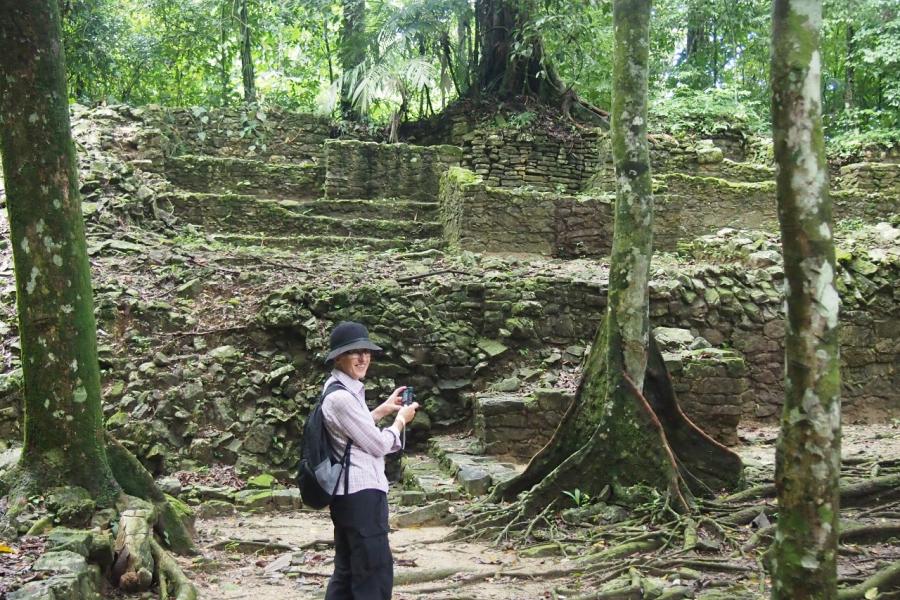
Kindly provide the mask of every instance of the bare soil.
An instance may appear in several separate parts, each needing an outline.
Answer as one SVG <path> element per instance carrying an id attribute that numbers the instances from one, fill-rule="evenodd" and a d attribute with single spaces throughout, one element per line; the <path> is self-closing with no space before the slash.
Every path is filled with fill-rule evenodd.
<path id="1" fill-rule="evenodd" d="M 290 549 L 268 554 L 249 554 L 225 550 L 207 550 L 199 561 L 182 560 L 183 566 L 191 572 L 202 598 L 212 600 L 270 600 L 322 598 L 332 566 L 331 525 L 326 511 L 314 512 L 302 511 L 294 514 L 248 515 L 198 521 L 199 546 L 203 549 L 223 540 L 260 540 L 282 544 Z M 496 546 L 489 543 L 443 541 L 453 530 L 449 526 L 393 530 L 390 535 L 395 562 L 395 600 L 427 598 L 435 600 L 472 598 L 497 599 L 571 598 L 585 592 L 585 583 L 590 581 L 588 568 L 583 572 L 573 569 L 575 557 L 524 558 L 513 546 Z M 843 454 L 846 459 L 879 461 L 900 458 L 900 424 L 894 423 L 878 425 L 846 425 L 843 434 Z M 741 430 L 742 443 L 737 449 L 747 465 L 752 480 L 771 479 L 774 468 L 774 452 L 778 430 L 772 425 L 751 425 Z M 841 574 L 851 577 L 872 570 L 867 564 L 878 560 L 897 560 L 896 553 L 889 544 L 843 555 L 841 559 Z M 766 574 L 760 568 L 718 581 L 717 587 L 732 582 L 747 584 L 759 591 L 760 599 L 768 595 Z M 293 557 L 293 575 L 277 570 L 277 560 L 286 561 Z M 700 579 L 690 583 L 698 592 L 713 583 Z M 746 525 L 746 535 L 751 535 L 753 525 Z M 717 558 L 728 559 L 727 551 Z M 421 583 L 409 583 L 416 577 Z"/>

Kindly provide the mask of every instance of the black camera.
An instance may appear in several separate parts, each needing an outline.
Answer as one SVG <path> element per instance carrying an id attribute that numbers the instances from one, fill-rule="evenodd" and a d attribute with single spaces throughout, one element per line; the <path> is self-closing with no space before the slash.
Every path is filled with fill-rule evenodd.
<path id="1" fill-rule="evenodd" d="M 415 400 L 414 392 L 413 387 L 409 386 L 404 389 L 402 393 L 402 404 L 405 406 L 411 405 Z"/>

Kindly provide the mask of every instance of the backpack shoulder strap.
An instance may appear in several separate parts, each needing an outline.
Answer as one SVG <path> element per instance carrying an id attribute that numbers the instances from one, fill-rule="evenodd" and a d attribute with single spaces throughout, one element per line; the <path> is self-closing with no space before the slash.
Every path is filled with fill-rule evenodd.
<path id="1" fill-rule="evenodd" d="M 345 473 L 345 492 L 346 494 L 348 484 L 347 479 L 350 463 L 350 451 L 353 441 L 349 437 L 343 453 L 340 459 L 340 463 Z M 339 389 L 347 390 L 347 388 L 340 382 L 336 380 L 327 386 L 320 399 L 320 403 L 324 402 L 324 399 L 330 394 Z M 330 434 L 328 437 L 330 445 L 331 439 Z M 336 486 L 334 491 L 336 492 L 338 486 Z"/>
<path id="2" fill-rule="evenodd" d="M 334 381 L 327 386 L 320 397 L 320 401 L 324 401 L 325 398 L 330 394 L 339 389 L 347 389 L 340 381 Z"/>

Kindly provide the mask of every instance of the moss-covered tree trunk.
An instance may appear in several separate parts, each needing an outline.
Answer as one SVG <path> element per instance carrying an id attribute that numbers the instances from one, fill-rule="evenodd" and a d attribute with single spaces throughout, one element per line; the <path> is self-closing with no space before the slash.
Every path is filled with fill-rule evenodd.
<path id="1" fill-rule="evenodd" d="M 638 390 L 642 389 L 647 360 L 649 329 L 649 281 L 652 250 L 653 201 L 647 126 L 647 91 L 648 79 L 650 0 L 614 1 L 615 50 L 613 75 L 612 150 L 617 189 L 609 282 L 609 300 L 607 309 L 608 339 L 608 368 L 612 387 L 619 387 L 618 379 L 627 375 Z"/>
<path id="2" fill-rule="evenodd" d="M 350 76 L 354 69 L 363 63 L 366 57 L 365 18 L 365 0 L 342 0 L 342 19 L 339 43 L 339 58 L 343 76 L 341 87 L 340 105 L 342 116 L 346 119 L 356 121 L 360 119 L 360 114 L 353 106 L 353 92 L 357 78 Z"/>
<path id="3" fill-rule="evenodd" d="M 836 581 L 840 455 L 840 392 L 838 325 L 839 298 L 834 284 L 835 266 L 821 111 L 821 73 L 820 34 L 822 18 L 821 0 L 775 0 L 773 12 L 772 77 L 773 85 L 772 107 L 774 147 L 777 170 L 777 197 L 782 236 L 786 283 L 786 344 L 785 402 L 776 456 L 776 484 L 779 505 L 777 530 L 773 559 L 773 597 L 796 600 L 837 598 Z"/>
<path id="4" fill-rule="evenodd" d="M 111 505 L 120 493 L 106 459 L 100 399 L 100 383 L 92 293 L 75 163 L 75 149 L 71 138 L 58 4 L 55 0 L 0 0 L 0 139 L 15 270 L 25 392 L 24 445 L 20 466 L 20 489 L 42 488 L 63 482 L 77 484 L 91 491 L 100 504 Z"/>
<path id="5" fill-rule="evenodd" d="M 248 0 L 240 0 L 239 19 L 240 23 L 241 43 L 241 55 L 242 77 L 244 96 L 244 101 L 248 104 L 254 103 L 256 99 L 255 74 L 254 65 L 252 57 L 252 42 L 249 18 Z"/>
<path id="6" fill-rule="evenodd" d="M 75 162 L 75 148 L 71 137 L 58 3 L 54 0 L 0 0 L 0 137 L 0 143 L 15 270 L 24 385 L 24 444 L 21 458 L 9 481 L 13 512 L 29 497 L 54 487 L 76 485 L 88 490 L 99 507 L 114 506 L 125 491 L 153 502 L 160 516 L 153 522 L 177 552 L 193 552 L 191 536 L 182 519 L 137 460 L 121 446 L 111 442 L 109 455 L 100 402 L 100 381 L 91 283 Z M 196 598 L 193 587 L 181 575 L 178 597 Z M 181 572 L 170 565 L 168 570 L 176 575 Z"/>
<path id="7" fill-rule="evenodd" d="M 670 493 L 676 505 L 685 507 L 689 504 L 687 478 L 701 489 L 735 486 L 740 476 L 740 459 L 700 431 L 680 412 L 662 359 L 649 334 L 649 280 L 652 251 L 653 203 L 646 119 L 651 0 L 618 0 L 614 1 L 615 52 L 612 120 L 613 154 L 617 184 L 616 212 L 610 272 L 607 314 L 593 344 L 578 393 L 550 442 L 533 458 L 523 474 L 496 487 L 492 499 L 510 499 L 530 488 L 524 500 L 528 513 L 548 504 L 564 490 L 577 487 L 594 495 L 605 485 L 624 486 L 642 483 Z"/>

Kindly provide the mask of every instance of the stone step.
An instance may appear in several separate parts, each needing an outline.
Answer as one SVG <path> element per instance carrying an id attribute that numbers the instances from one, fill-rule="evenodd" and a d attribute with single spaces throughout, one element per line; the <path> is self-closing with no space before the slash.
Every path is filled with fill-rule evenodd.
<path id="1" fill-rule="evenodd" d="M 461 437 L 452 435 L 432 436 L 429 445 L 429 454 L 439 462 L 442 468 L 449 472 L 464 491 L 472 497 L 484 495 L 496 484 L 511 478 L 523 471 L 526 464 L 508 461 L 497 457 L 483 455 L 479 452 L 480 442 L 474 437 Z"/>
<path id="2" fill-rule="evenodd" d="M 861 162 L 841 166 L 840 175 L 836 183 L 839 187 L 849 190 L 858 190 L 870 192 L 880 192 L 895 195 L 900 191 L 900 163 L 868 162 Z"/>
<path id="3" fill-rule="evenodd" d="M 182 155 L 167 158 L 164 169 L 165 176 L 176 186 L 185 190 L 201 192 L 228 192 L 239 191 L 243 193 L 278 197 L 313 198 L 320 196 L 324 178 L 323 169 L 314 162 L 296 163 L 277 163 L 229 157 Z"/>
<path id="4" fill-rule="evenodd" d="M 721 162 L 705 164 L 693 162 L 657 165 L 653 165 L 653 175 L 654 187 L 660 187 L 673 177 L 683 177 L 695 179 L 712 179 L 738 185 L 742 184 L 771 183 L 774 187 L 775 177 L 775 168 L 769 166 L 746 162 L 738 162 L 726 158 Z M 611 170 L 611 166 L 607 165 L 594 179 L 591 187 L 596 190 L 614 192 L 616 188 L 616 180 Z"/>
<path id="5" fill-rule="evenodd" d="M 314 235 L 337 236 L 358 236 L 371 238 L 424 239 L 442 237 L 442 227 L 439 222 L 396 219 L 372 219 L 352 217 L 336 217 L 314 214 L 304 214 L 305 203 L 294 200 L 283 200 L 263 198 L 240 194 L 173 193 L 159 198 L 163 202 L 167 203 L 174 214 L 185 222 L 195 224 L 217 232 L 243 234 L 264 234 L 268 236 Z"/>
<path id="6" fill-rule="evenodd" d="M 266 208 L 276 206 L 299 215 L 310 215 L 383 220 L 393 220 L 398 219 L 417 222 L 438 220 L 439 206 L 437 202 L 426 202 L 395 198 L 375 199 L 339 199 L 317 198 L 312 200 L 291 198 L 267 198 L 252 194 L 217 192 L 188 192 L 181 191 L 160 195 L 158 199 L 183 207 L 189 205 L 215 205 L 219 203 L 226 205 L 231 211 L 238 208 L 254 213 L 258 207 Z"/>
<path id="7" fill-rule="evenodd" d="M 320 199 L 304 204 L 302 210 L 309 211 L 309 214 L 315 214 L 357 218 L 401 219 L 411 221 L 438 221 L 439 206 L 437 202 L 427 202 L 395 198 L 375 199 Z"/>
<path id="8" fill-rule="evenodd" d="M 462 492 L 455 479 L 444 470 L 439 462 L 433 457 L 426 454 L 405 454 L 402 459 L 402 474 L 403 485 L 406 490 L 421 492 L 425 496 L 421 499 L 428 502 L 436 500 L 457 500 L 461 498 Z"/>
<path id="9" fill-rule="evenodd" d="M 375 238 L 356 236 L 297 235 L 289 236 L 266 236 L 258 234 L 215 234 L 210 237 L 216 242 L 233 246 L 248 247 L 261 247 L 291 250 L 298 250 L 319 248 L 326 249 L 352 249 L 380 251 L 384 250 L 418 248 L 426 249 L 443 247 L 444 241 L 437 239 L 412 240 L 408 238 Z"/>
<path id="10" fill-rule="evenodd" d="M 476 396 L 474 403 L 474 432 L 485 454 L 508 458 L 513 461 L 527 462 L 549 441 L 573 398 L 570 392 L 548 388 L 539 388 L 529 395 L 497 392 L 485 392 Z"/>

